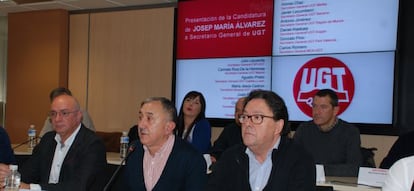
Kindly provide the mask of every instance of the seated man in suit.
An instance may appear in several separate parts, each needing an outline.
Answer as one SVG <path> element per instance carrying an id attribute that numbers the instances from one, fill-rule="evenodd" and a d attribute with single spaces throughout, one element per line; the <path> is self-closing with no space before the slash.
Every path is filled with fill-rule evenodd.
<path id="1" fill-rule="evenodd" d="M 359 168 L 362 162 L 362 158 L 360 148 L 361 143 L 359 129 L 343 120 L 337 118 L 338 111 L 339 111 L 338 98 L 337 94 L 331 89 L 322 89 L 317 92 L 313 99 L 312 108 L 313 120 L 300 124 L 294 135 L 294 140 L 305 147 L 312 155 L 316 163 L 324 165 L 325 175 L 330 176 L 357 176 Z"/>
<path id="2" fill-rule="evenodd" d="M 242 138 L 244 145 L 240 144 L 227 149 L 216 163 L 209 178 L 208 184 L 206 188 L 207 191 L 226 191 L 230 190 L 241 191 L 255 190 L 302 191 L 315 191 L 316 175 L 314 162 L 311 155 L 300 145 L 294 143 L 288 136 L 290 129 L 288 123 L 288 112 L 285 104 L 282 98 L 273 92 L 269 91 L 258 90 L 251 92 L 247 98 L 244 106 L 243 113 L 239 118 L 242 128 Z"/>
<path id="3" fill-rule="evenodd" d="M 165 98 L 158 97 L 150 98 L 143 101 L 139 110 L 138 119 L 138 131 L 139 139 L 131 144 L 136 145 L 135 149 L 128 157 L 124 171 L 124 178 L 127 182 L 128 187 L 124 190 L 143 190 L 162 191 L 166 190 L 171 191 L 190 191 L 203 190 L 207 180 L 206 167 L 206 163 L 202 155 L 191 145 L 179 137 L 176 137 L 173 132 L 176 126 L 177 112 L 175 107 L 171 101 Z"/>
<path id="4" fill-rule="evenodd" d="M 59 87 L 52 90 L 49 95 L 50 102 L 52 102 L 54 98 L 60 95 L 68 95 L 72 96 L 72 94 L 70 90 L 66 88 L 62 87 Z M 92 120 L 87 111 L 82 111 L 82 124 L 93 131 L 95 131 L 95 128 Z M 53 130 L 50 117 L 48 116 L 45 121 L 44 125 L 39 135 L 41 137 L 48 132 Z"/>
<path id="5" fill-rule="evenodd" d="M 245 97 L 242 97 L 237 100 L 235 107 L 235 111 L 234 116 L 235 117 L 234 122 L 224 127 L 223 131 L 214 143 L 213 147 L 210 150 L 210 154 L 212 163 L 215 163 L 220 157 L 223 152 L 227 149 L 234 145 L 238 144 L 242 144 L 241 127 L 241 125 L 238 118 L 242 114 L 243 110 L 244 103 Z"/>
<path id="6" fill-rule="evenodd" d="M 54 130 L 45 134 L 38 145 L 34 149 L 32 155 L 19 171 L 21 172 L 21 188 L 53 191 L 54 190 L 61 191 L 70 190 L 85 191 L 94 190 L 96 182 L 97 175 L 103 172 L 106 164 L 106 156 L 104 144 L 100 138 L 92 131 L 81 124 L 82 113 L 79 104 L 75 98 L 69 95 L 58 95 L 52 102 L 49 114 Z M 103 184 L 101 187 L 96 189 L 102 190 Z"/>

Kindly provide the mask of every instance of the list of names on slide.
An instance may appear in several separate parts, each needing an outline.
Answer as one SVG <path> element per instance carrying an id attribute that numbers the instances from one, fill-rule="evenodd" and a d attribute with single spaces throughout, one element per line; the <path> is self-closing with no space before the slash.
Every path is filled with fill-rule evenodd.
<path id="1" fill-rule="evenodd" d="M 329 1 L 310 2 L 294 0 L 281 0 L 279 6 L 279 12 L 276 12 L 275 24 L 277 31 L 275 31 L 277 46 L 275 45 L 278 54 L 283 55 L 290 54 L 321 53 L 325 51 L 324 48 L 330 44 L 336 43 L 339 40 L 332 33 L 330 30 L 334 25 L 340 25 L 346 22 L 343 18 L 337 18 L 332 13 L 329 6 Z"/>

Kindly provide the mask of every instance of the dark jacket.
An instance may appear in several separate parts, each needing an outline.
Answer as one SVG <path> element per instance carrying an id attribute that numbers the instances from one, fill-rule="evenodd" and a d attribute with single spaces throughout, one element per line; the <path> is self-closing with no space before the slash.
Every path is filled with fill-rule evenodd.
<path id="1" fill-rule="evenodd" d="M 234 145 L 238 144 L 242 144 L 241 127 L 234 122 L 230 124 L 226 126 L 225 126 L 222 132 L 219 137 L 215 141 L 213 146 L 210 150 L 210 155 L 214 156 L 217 160 L 220 158 L 222 153 L 227 149 Z"/>
<path id="2" fill-rule="evenodd" d="M 394 163 L 400 159 L 410 156 L 414 155 L 414 131 L 407 133 L 400 136 L 393 145 L 390 150 L 386 157 L 383 160 L 380 165 L 380 168 L 389 169 Z"/>
<path id="3" fill-rule="evenodd" d="M 203 189 L 207 182 L 206 163 L 202 155 L 188 143 L 176 136 L 173 147 L 164 169 L 158 181 L 154 186 L 153 191 L 199 191 Z M 124 190 L 142 191 L 146 191 L 143 170 L 143 161 L 144 151 L 143 146 L 139 141 L 131 144 L 137 144 L 136 148 L 129 157 L 124 168 L 124 178 L 127 182 L 128 187 Z"/>
<path id="4" fill-rule="evenodd" d="M 8 135 L 4 128 L 0 126 L 0 163 L 11 164 L 15 163 L 15 159 L 13 151 L 11 147 L 10 140 Z"/>
<path id="5" fill-rule="evenodd" d="M 34 148 L 32 156 L 23 166 L 20 171 L 22 176 L 21 180 L 26 183 L 40 184 L 43 190 L 54 191 L 52 190 L 65 191 L 85 191 L 102 189 L 104 185 L 96 185 L 96 177 L 105 170 L 106 162 L 106 156 L 105 147 L 101 139 L 92 131 L 82 125 L 71 146 L 63 162 L 60 173 L 59 179 L 59 183 L 55 184 L 50 184 L 48 183 L 55 150 L 57 144 L 54 138 L 57 133 L 54 131 L 46 133 L 41 139 L 40 143 Z"/>
<path id="6" fill-rule="evenodd" d="M 274 149 L 272 153 L 272 170 L 267 184 L 262 191 L 278 190 L 276 191 L 314 191 L 316 188 L 316 175 L 315 164 L 310 154 L 305 151 L 303 147 L 293 143 L 291 140 L 283 136 L 279 145 L 278 149 Z M 206 190 L 211 191 L 231 191 L 235 190 L 240 191 L 251 191 L 249 180 L 249 159 L 245 151 L 247 146 L 240 145 L 236 145 L 225 151 L 220 159 L 217 163 L 215 169 L 210 176 Z"/>

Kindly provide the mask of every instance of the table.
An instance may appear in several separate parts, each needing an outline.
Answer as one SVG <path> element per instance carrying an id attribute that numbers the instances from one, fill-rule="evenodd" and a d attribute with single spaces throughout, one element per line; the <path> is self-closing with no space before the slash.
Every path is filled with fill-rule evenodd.
<path id="1" fill-rule="evenodd" d="M 13 144 L 11 145 L 14 151 L 14 154 L 17 155 L 31 155 L 33 149 L 30 149 L 27 144 Z"/>
<path id="2" fill-rule="evenodd" d="M 331 186 L 333 187 L 335 191 L 381 191 L 381 188 L 373 187 L 362 185 L 358 185 L 357 182 L 357 177 L 326 177 L 326 181 L 317 183 L 318 186 Z"/>
<path id="3" fill-rule="evenodd" d="M 122 161 L 122 159 L 120 157 L 120 153 L 116 152 L 107 152 L 106 155 L 107 159 L 107 163 L 109 164 L 116 165 L 120 165 Z"/>

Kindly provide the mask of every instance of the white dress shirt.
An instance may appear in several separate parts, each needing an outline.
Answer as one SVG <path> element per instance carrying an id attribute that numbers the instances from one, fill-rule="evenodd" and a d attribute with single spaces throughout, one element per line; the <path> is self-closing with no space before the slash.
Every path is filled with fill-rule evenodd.
<path id="1" fill-rule="evenodd" d="M 252 191 L 262 191 L 263 189 L 266 185 L 270 176 L 270 175 L 272 168 L 272 155 L 273 149 L 277 149 L 280 143 L 280 137 L 279 139 L 273 147 L 267 154 L 267 156 L 265 160 L 262 164 L 258 161 L 257 161 L 255 156 L 253 152 L 248 148 L 247 147 L 245 153 L 248 155 L 249 159 L 249 178 L 250 186 Z"/>
<path id="2" fill-rule="evenodd" d="M 414 179 L 414 156 L 410 156 L 399 160 L 392 165 L 388 172 L 388 174 L 385 180 L 384 185 L 382 188 L 382 191 L 410 191 L 413 185 Z"/>
<path id="3" fill-rule="evenodd" d="M 60 135 L 56 134 L 55 137 L 56 142 L 57 142 L 55 150 L 54 156 L 50 173 L 49 178 L 49 183 L 51 184 L 55 184 L 59 182 L 60 171 L 64 160 L 67 153 L 71 146 L 74 141 L 74 140 L 80 129 L 81 125 L 80 123 L 79 125 L 75 131 L 62 143 L 62 141 Z M 38 184 L 30 184 L 30 190 L 41 190 L 41 186 Z"/>

